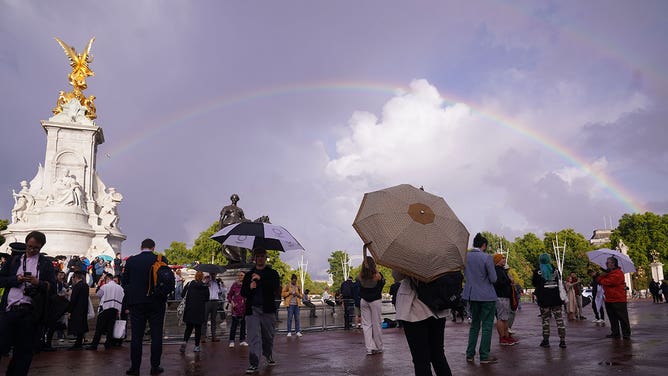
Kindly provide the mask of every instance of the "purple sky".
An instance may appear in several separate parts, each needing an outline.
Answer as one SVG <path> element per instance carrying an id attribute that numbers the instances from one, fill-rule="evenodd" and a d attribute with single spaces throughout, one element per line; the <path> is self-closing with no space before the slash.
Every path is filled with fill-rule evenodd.
<path id="1" fill-rule="evenodd" d="M 106 142 L 100 146 L 98 171 L 107 186 L 116 187 L 125 197 L 119 208 L 121 229 L 128 236 L 123 253 L 135 253 L 142 238 L 153 237 L 161 250 L 175 240 L 191 244 L 197 235 L 215 221 L 232 193 L 238 193 L 247 218 L 269 215 L 273 223 L 284 225 L 305 247 L 311 276 L 324 280 L 328 254 L 339 248 L 361 256 L 361 242 L 351 226 L 363 193 L 406 182 L 443 196 L 473 234 L 484 229 L 513 238 L 521 234 L 573 228 L 587 236 L 609 216 L 616 223 L 621 214 L 637 209 L 663 213 L 668 212 L 668 127 L 668 51 L 666 47 L 668 3 L 664 1 L 515 1 L 427 2 L 347 1 L 325 2 L 301 1 L 260 2 L 180 1 L 89 2 L 71 1 L 47 2 L 8 0 L 0 4 L 0 108 L 2 128 L 0 218 L 10 218 L 12 188 L 18 190 L 20 180 L 32 180 L 44 158 L 46 138 L 39 121 L 50 118 L 59 90 L 67 90 L 68 59 L 53 38 L 57 36 L 80 51 L 91 36 L 95 36 L 93 71 L 86 94 L 97 96 L 97 124 L 103 128 Z M 296 268 L 299 252 L 289 252 L 283 259 Z"/>

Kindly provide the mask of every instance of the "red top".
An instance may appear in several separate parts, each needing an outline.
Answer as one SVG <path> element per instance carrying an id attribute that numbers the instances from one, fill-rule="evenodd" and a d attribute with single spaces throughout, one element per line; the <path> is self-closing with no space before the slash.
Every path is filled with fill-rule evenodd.
<path id="1" fill-rule="evenodd" d="M 598 283 L 603 286 L 605 297 L 605 302 L 613 303 L 618 302 L 627 302 L 626 285 L 624 275 L 621 268 L 611 270 L 607 275 L 602 275 L 597 278 Z"/>

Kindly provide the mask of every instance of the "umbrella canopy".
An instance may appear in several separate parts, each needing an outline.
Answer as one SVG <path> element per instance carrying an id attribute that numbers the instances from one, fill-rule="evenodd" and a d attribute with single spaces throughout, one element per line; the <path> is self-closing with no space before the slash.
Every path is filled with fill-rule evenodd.
<path id="1" fill-rule="evenodd" d="M 354 222 L 353 226 L 365 244 L 369 243 L 369 249 L 377 263 L 400 271 L 426 282 L 432 281 L 446 272 L 463 269 L 467 250 L 469 233 L 447 204 L 444 199 L 407 184 L 393 187 L 365 194 Z"/>
<path id="2" fill-rule="evenodd" d="M 200 264 L 193 268 L 197 271 L 201 271 L 207 273 L 212 273 L 217 274 L 224 273 L 227 269 L 219 265 L 213 264 Z"/>
<path id="3" fill-rule="evenodd" d="M 613 257 L 618 260 L 618 264 L 624 273 L 631 273 L 636 271 L 636 269 L 633 262 L 628 255 L 623 254 L 619 251 L 605 248 L 601 248 L 593 251 L 587 252 L 587 256 L 591 262 L 600 266 L 607 269 L 606 262 L 609 257 Z"/>
<path id="4" fill-rule="evenodd" d="M 102 254 L 97 256 L 95 256 L 99 259 L 103 259 L 105 261 L 109 261 L 109 262 L 113 261 L 113 257 L 112 257 L 108 255 Z"/>
<path id="5" fill-rule="evenodd" d="M 300 243 L 284 228 L 280 226 L 267 223 L 251 222 L 243 222 L 235 224 L 229 225 L 225 227 L 212 236 L 211 239 L 215 240 L 224 245 L 240 247 L 241 248 L 253 249 L 257 247 L 262 247 L 267 250 L 276 250 L 280 251 L 297 250 L 304 250 Z"/>

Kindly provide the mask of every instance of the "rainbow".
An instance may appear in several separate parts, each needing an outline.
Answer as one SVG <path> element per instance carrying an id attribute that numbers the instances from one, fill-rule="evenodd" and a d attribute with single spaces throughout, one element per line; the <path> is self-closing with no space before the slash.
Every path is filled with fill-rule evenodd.
<path id="1" fill-rule="evenodd" d="M 144 127 L 127 139 L 114 146 L 107 153 L 113 156 L 122 154 L 161 133 L 184 124 L 190 124 L 189 120 L 215 110 L 257 100 L 287 95 L 295 95 L 315 92 L 330 91 L 340 91 L 344 92 L 355 91 L 377 93 L 384 95 L 395 95 L 410 92 L 405 86 L 363 81 L 345 82 L 338 81 L 334 82 L 323 81 L 310 83 L 281 86 L 250 91 L 239 95 L 217 97 L 189 108 L 184 108 L 169 114 L 149 125 Z M 640 200 L 636 199 L 624 187 L 602 172 L 593 170 L 585 160 L 567 147 L 528 127 L 500 114 L 493 114 L 481 109 L 481 106 L 472 105 L 470 101 L 451 95 L 444 97 L 441 92 L 441 99 L 448 104 L 462 103 L 467 105 L 471 112 L 495 124 L 518 134 L 553 153 L 569 164 L 576 167 L 595 179 L 605 190 L 632 212 L 642 213 L 646 211 Z M 110 162 L 106 159 L 100 159 L 99 164 L 103 165 Z"/>

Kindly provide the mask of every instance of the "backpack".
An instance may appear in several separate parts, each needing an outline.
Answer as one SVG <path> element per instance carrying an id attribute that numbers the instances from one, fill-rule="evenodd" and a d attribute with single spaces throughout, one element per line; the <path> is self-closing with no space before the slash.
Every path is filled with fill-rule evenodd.
<path id="1" fill-rule="evenodd" d="M 170 267 L 163 261 L 162 255 L 158 254 L 156 260 L 149 270 L 149 287 L 147 292 L 147 296 L 154 296 L 164 300 L 175 290 L 175 278 L 174 273 Z"/>
<path id="2" fill-rule="evenodd" d="M 455 308 L 461 305 L 461 297 L 463 278 L 461 271 L 449 272 L 445 274 L 433 281 L 428 283 L 420 282 L 415 282 L 415 286 L 418 298 L 434 312 Z"/>

